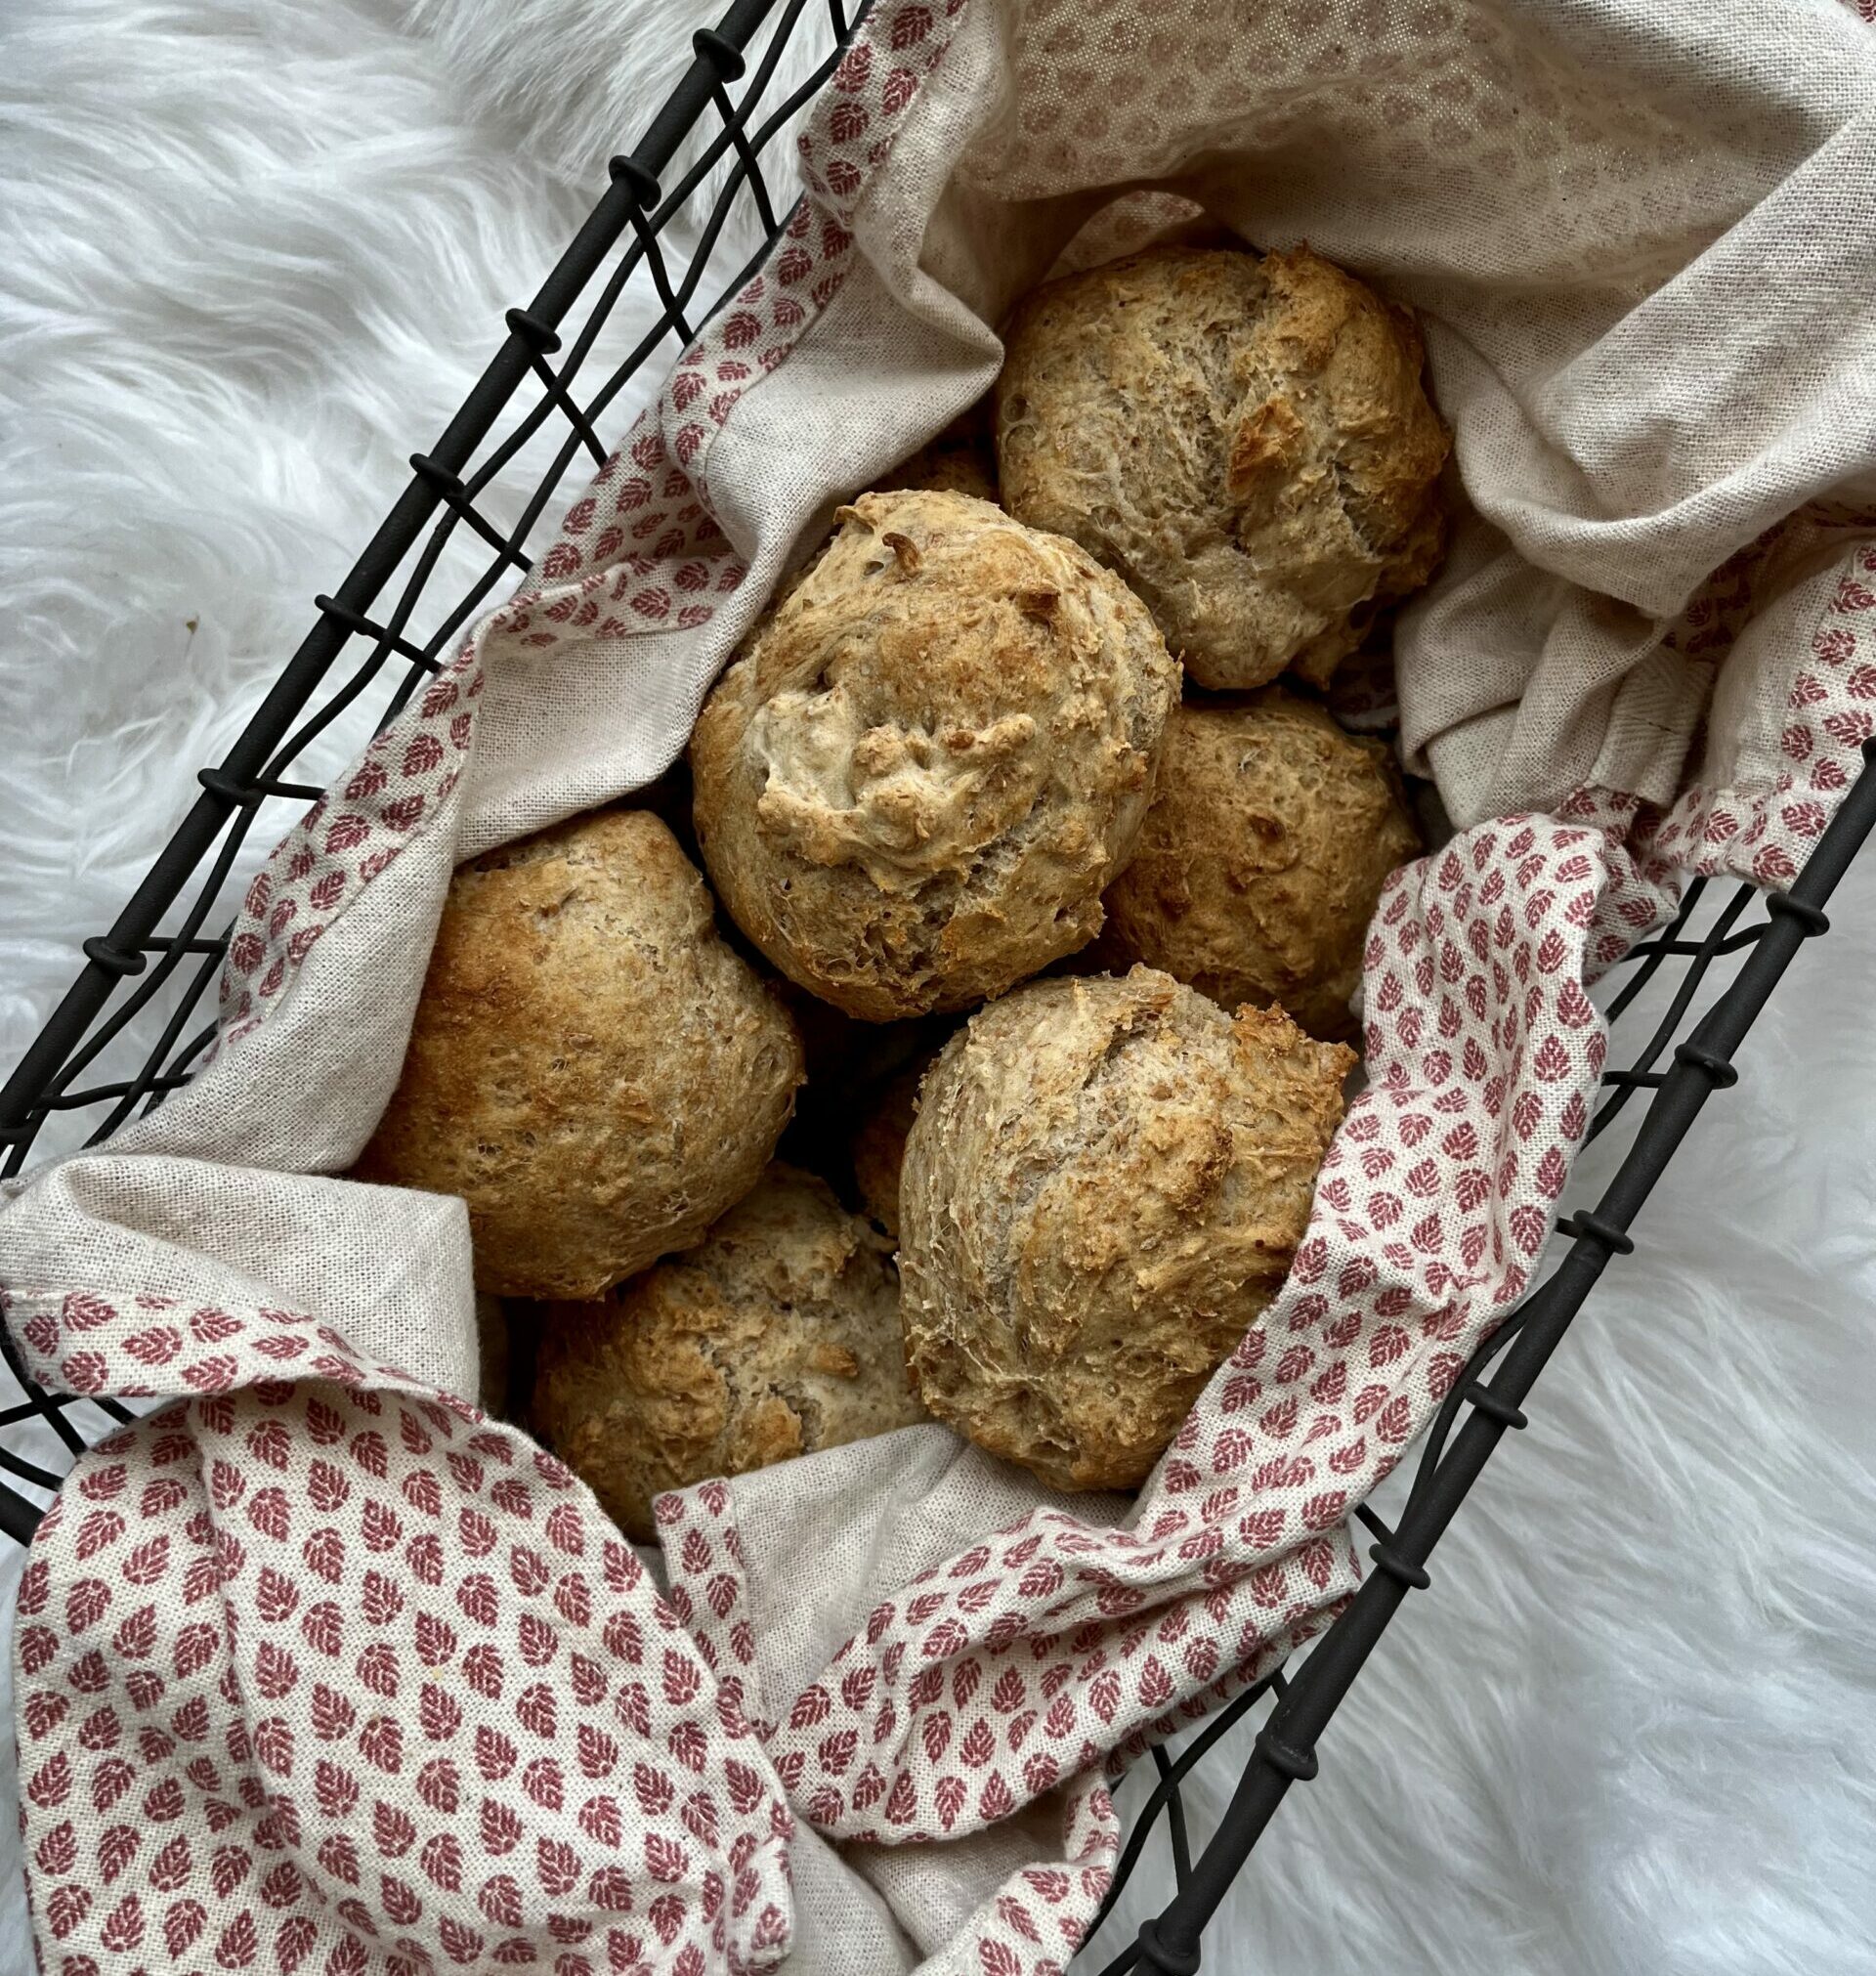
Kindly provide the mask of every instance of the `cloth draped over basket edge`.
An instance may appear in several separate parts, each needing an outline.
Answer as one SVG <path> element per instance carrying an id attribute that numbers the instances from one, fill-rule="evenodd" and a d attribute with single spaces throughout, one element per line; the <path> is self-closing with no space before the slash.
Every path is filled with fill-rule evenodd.
<path id="1" fill-rule="evenodd" d="M 1473 6 L 1448 45 L 1416 47 L 1418 87 L 1531 92 L 1584 157 L 1647 138 L 1662 159 L 1647 198 L 1582 169 L 1621 273 L 1591 279 L 1508 194 L 1456 239 L 1407 184 L 1427 153 L 1376 46 L 1339 94 L 1298 88 L 1322 51 L 1299 25 L 1290 76 L 1260 47 L 1256 87 L 1204 10 L 884 6 L 843 63 L 804 144 L 809 195 L 760 273 L 683 359 L 530 580 L 280 846 L 253 886 L 229 960 L 218 1059 L 149 1122 L 18 1188 L 0 1224 L 9 1321 L 37 1377 L 70 1391 L 175 1394 L 187 1402 L 88 1456 L 36 1543 L 15 1643 L 28 1851 L 44 1950 L 128 1970 L 157 1942 L 333 1968 L 412 1967 L 508 1953 L 687 1970 L 771 1967 L 794 1936 L 800 1967 L 1057 1968 L 1097 1905 L 1116 1834 L 1101 1777 L 1309 1637 L 1357 1581 L 1345 1522 L 1530 1276 L 1586 1119 L 1606 1040 L 1586 984 L 1663 914 L 1682 869 L 1788 879 L 1851 776 L 1876 695 L 1876 560 L 1866 516 L 1821 505 L 1870 469 L 1814 421 L 1818 370 L 1846 390 L 1854 334 L 1780 389 L 1750 322 L 1715 330 L 1681 308 L 1715 241 L 1751 256 L 1753 219 L 1870 135 L 1842 106 L 1876 63 L 1876 43 L 1776 5 L 1754 18 L 1819 64 L 1771 85 L 1693 21 L 1625 97 L 1600 66 L 1649 10 L 1599 5 L 1537 28 L 1517 5 Z M 1214 1381 L 1137 1505 L 1057 1499 L 929 1428 L 663 1499 L 663 1595 L 560 1465 L 446 1396 L 470 1387 L 467 1239 L 459 1206 L 338 1181 L 391 1090 L 448 872 L 465 855 L 651 781 L 680 748 L 708 682 L 814 523 L 977 396 L 995 373 L 993 322 L 1114 188 L 1153 179 L 1273 245 L 1300 235 L 1420 305 L 1471 505 L 1447 580 L 1403 618 L 1398 648 L 1405 734 L 1470 829 L 1390 882 L 1370 940 L 1364 993 L 1371 1085 L 1338 1135 L 1292 1279 Z M 1670 322 L 1732 390 L 1707 423 L 1660 400 L 1658 338 L 1641 319 L 1671 302 Z M 1555 289 L 1536 331 L 1483 289 L 1523 252 Z M 1308 162 L 1339 132 L 1401 204 L 1364 214 L 1361 173 Z M 1801 295 L 1813 307 L 1855 245 L 1826 235 Z M 1648 383 L 1641 434 L 1621 431 L 1619 379 Z M 1528 195 L 1530 157 L 1470 160 Z M 1684 760 L 1711 703 L 1704 765 L 1687 788 Z M 1129 80 L 1187 63 L 1144 107 Z M 1697 98 L 1724 170 L 1684 128 Z M 804 1611 L 794 1590 L 807 1556 L 825 1592 Z"/>

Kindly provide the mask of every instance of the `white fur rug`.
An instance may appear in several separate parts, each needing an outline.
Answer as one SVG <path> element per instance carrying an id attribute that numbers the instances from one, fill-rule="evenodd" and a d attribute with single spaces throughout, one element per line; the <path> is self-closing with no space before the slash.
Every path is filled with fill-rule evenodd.
<path id="1" fill-rule="evenodd" d="M 1840 893 L 1833 936 L 1805 954 L 1745 1052 L 1739 1089 L 1719 1096 L 1538 1393 L 1532 1430 L 1507 1446 L 1324 1743 L 1322 1781 L 1296 1791 L 1208 1940 L 1207 1969 L 1299 1976 L 1388 1969 L 1406 1976 L 1844 1976 L 1876 1969 L 1876 1499 L 1869 1312 L 1876 1296 L 1876 1072 L 1866 1024 L 1876 963 L 1876 851 Z M 9 347 L 0 381 L 0 1062 L 18 1055 L 192 795 L 192 771 L 218 756 L 404 480 L 403 456 L 434 439 L 498 339 L 501 308 L 526 299 L 688 55 L 697 0 L 67 0 L 8 10 L 0 29 L 0 304 Z M 1104 1945 L 1117 1945 L 1171 1887 L 1164 1846 L 1151 1853 Z M 11 1860 L 0 1895 L 0 1972 L 30 1967 Z M 1193 1799 L 1198 1839 L 1231 1781 L 1218 1762 Z M 305 765 L 315 778 L 352 752 L 355 724 Z M 1591 1184 L 1622 1150 L 1601 1144 L 1587 1163 Z M 723 249 L 732 265 L 753 244 L 746 225 Z"/>

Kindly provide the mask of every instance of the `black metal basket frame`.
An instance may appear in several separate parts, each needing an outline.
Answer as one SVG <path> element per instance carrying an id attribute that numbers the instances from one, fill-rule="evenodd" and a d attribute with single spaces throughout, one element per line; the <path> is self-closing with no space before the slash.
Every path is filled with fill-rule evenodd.
<path id="1" fill-rule="evenodd" d="M 44 1122 L 56 1112 L 99 1113 L 93 1145 L 187 1081 L 215 1025 L 184 1033 L 220 968 L 228 934 L 207 931 L 243 845 L 268 803 L 313 800 L 320 790 L 286 779 L 299 754 L 393 669 L 382 719 L 390 719 L 448 654 L 504 578 L 529 570 L 527 544 L 580 452 L 605 460 L 599 425 L 624 384 L 673 337 L 678 351 L 746 279 L 786 222 L 762 172 L 761 153 L 825 81 L 869 5 L 825 0 L 831 44 L 806 82 L 778 104 L 765 103 L 784 44 L 809 21 L 809 0 L 735 0 L 716 26 L 694 36 L 695 59 L 635 149 L 611 160 L 610 186 L 531 302 L 506 314 L 507 337 L 442 435 L 410 459 L 411 478 L 336 590 L 314 598 L 318 619 L 222 761 L 198 772 L 201 793 L 107 932 L 83 942 L 85 967 L 0 1091 L 0 1175 L 19 1174 Z M 1505 1434 L 1528 1425 L 1522 1403 L 1608 1262 L 1633 1251 L 1632 1223 L 1710 1096 L 1737 1081 L 1732 1057 L 1801 945 L 1827 930 L 1826 901 L 1876 823 L 1876 744 L 1866 745 L 1864 769 L 1789 891 L 1766 895 L 1740 885 L 1700 934 L 1691 931 L 1706 886 L 1691 884 L 1673 925 L 1636 948 L 1608 1014 L 1616 1019 L 1665 967 L 1681 976 L 1658 1026 L 1626 1066 L 1607 1070 L 1593 1138 L 1640 1093 L 1652 1094 L 1628 1154 L 1595 1207 L 1557 1224 L 1570 1243 L 1558 1267 L 1472 1356 L 1427 1435 L 1403 1514 L 1391 1529 L 1364 1505 L 1373 1571 L 1289 1678 L 1279 1669 L 1222 1708 L 1176 1751 L 1154 1749 L 1158 1778 L 1120 1855 L 1103 1920 L 1164 1818 L 1176 1891 L 1101 1974 L 1146 1969 L 1181 1976 L 1200 1967 L 1200 1936 L 1292 1784 L 1317 1776 L 1316 1742 L 1408 1593 L 1429 1586 L 1428 1557 Z M 1236 1722 L 1271 1703 L 1218 1827 L 1195 1857 L 1181 1787 Z M 583 399 L 575 384 L 625 285 L 639 276 L 653 283 L 661 310 L 636 347 Z M 0 1346 L 23 1398 L 0 1411 L 0 1432 L 43 1421 L 74 1458 L 88 1440 L 71 1408 L 96 1405 L 112 1421 L 130 1418 L 120 1405 L 48 1394 L 30 1383 L 1 1325 Z M 512 527 L 498 528 L 476 504 L 496 475 L 533 438 L 558 433 L 552 462 Z M 177 1003 L 137 1072 L 121 1081 L 83 1085 L 84 1073 L 174 978 Z M 3 1478 L 56 1491 L 62 1479 L 0 1441 L 0 1532 L 25 1543 L 42 1511 Z M 428 583 L 459 530 L 489 549 L 481 572 L 422 634 L 414 628 Z M 766 238 L 762 253 L 699 303 L 710 257 L 735 202 L 747 198 Z M 661 236 L 725 158 L 729 168 L 684 267 L 666 256 Z M 713 112 L 716 126 L 668 192 L 661 176 Z M 1738 971 L 1690 1029 L 1687 1017 L 1719 964 Z M 503 439 L 483 451 L 502 414 L 530 388 L 538 395 Z M 307 712 L 349 646 L 357 666 Z M 570 342 L 562 337 L 584 293 L 604 275 Z M 770 20 L 773 29 L 752 65 L 747 50 Z M 157 930 L 188 891 L 178 921 Z M 388 610 L 376 607 L 402 571 Z"/>

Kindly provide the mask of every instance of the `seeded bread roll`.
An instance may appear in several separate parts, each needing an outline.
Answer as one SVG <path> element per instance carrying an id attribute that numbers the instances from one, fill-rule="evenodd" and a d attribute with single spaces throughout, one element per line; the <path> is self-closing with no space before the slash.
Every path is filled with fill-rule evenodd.
<path id="1" fill-rule="evenodd" d="M 497 1296 L 591 1298 L 663 1255 L 688 1246 L 759 1177 L 790 1113 L 802 1073 L 801 1048 L 786 1011 L 716 930 L 708 891 L 664 824 L 642 810 L 592 812 L 489 854 L 457 872 L 449 888 L 398 1088 L 355 1171 L 362 1178 L 463 1196 L 469 1208 L 478 1288 Z"/>
<path id="2" fill-rule="evenodd" d="M 925 1417 L 906 1379 L 895 1274 L 886 1244 L 861 1218 L 846 1213 L 822 1181 L 776 1162 L 755 1189 L 719 1221 L 699 1246 L 618 1288 L 601 1304 L 552 1305 L 543 1313 L 533 1415 L 536 1429 L 593 1488 L 603 1506 L 634 1538 L 651 1538 L 656 1494 L 908 1426 Z"/>
<path id="3" fill-rule="evenodd" d="M 1244 1003 L 1277 1004 L 1313 1036 L 1340 1040 L 1355 1032 L 1348 1003 L 1359 981 L 1366 931 L 1386 878 L 1421 847 L 1386 745 L 1346 734 L 1325 711 L 1277 688 L 1245 703 L 1180 707 L 1173 713 L 1153 804 L 1132 862 L 1108 891 L 1100 956 L 1121 968 L 1136 961 L 1165 970 L 1231 1009 Z"/>
<path id="4" fill-rule="evenodd" d="M 1137 967 L 1125 977 L 1060 978 L 1031 984 L 981 1010 L 946 1049 L 925 1080 L 901 1173 L 900 1262 L 908 1364 L 930 1412 L 991 1452 L 1025 1466 L 1050 1486 L 1072 1490 L 1137 1485 L 1172 1437 L 1210 1376 L 1280 1285 L 1307 1221 L 1318 1167 L 1343 1111 L 1342 1080 L 1355 1058 L 1344 1047 L 1309 1041 L 1278 1010 L 1243 1009 L 1234 1017 L 1164 973 Z"/>
<path id="5" fill-rule="evenodd" d="M 1150 794 L 1166 717 L 1177 696 L 1178 670 L 1140 602 L 1074 544 L 1019 526 L 991 504 L 950 493 L 869 494 L 841 512 L 835 538 L 753 633 L 705 705 L 691 743 L 697 834 L 714 887 L 739 925 L 784 974 L 849 1013 L 874 1022 L 972 1006 L 1090 940 L 1101 924 L 1100 894 L 1130 854 Z"/>
<path id="6" fill-rule="evenodd" d="M 1357 644 L 1378 607 L 1424 584 L 1437 564 L 1445 531 L 1435 484 L 1451 441 L 1422 388 L 1423 350 L 1415 320 L 1305 247 L 1267 255 L 1164 246 L 1044 285 L 1022 306 L 1009 329 L 997 398 L 999 474 L 1003 503 L 1014 517 L 1078 540 L 1138 592 L 1196 683 L 1220 690 L 1259 686 L 1287 667 L 1319 685 Z"/>

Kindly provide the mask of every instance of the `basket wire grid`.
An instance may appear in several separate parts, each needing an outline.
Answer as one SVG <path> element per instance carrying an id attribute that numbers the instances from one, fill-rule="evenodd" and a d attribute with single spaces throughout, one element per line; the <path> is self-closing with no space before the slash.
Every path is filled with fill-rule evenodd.
<path id="1" fill-rule="evenodd" d="M 649 362 L 675 355 L 751 274 L 760 256 L 725 279 L 711 261 L 733 208 L 746 201 L 768 244 L 788 221 L 764 176 L 762 157 L 826 79 L 868 6 L 792 0 L 737 0 L 716 25 L 694 36 L 695 60 L 634 150 L 612 159 L 609 188 L 530 304 L 507 312 L 508 337 L 441 437 L 411 460 L 411 479 L 337 590 L 314 599 L 318 620 L 221 763 L 199 771 L 200 795 L 108 932 L 83 942 L 85 967 L 0 1092 L 0 1175 L 19 1174 L 49 1119 L 83 1120 L 94 1145 L 188 1081 L 216 1025 L 191 1023 L 221 967 L 237 861 L 264 809 L 315 799 L 320 789 L 289 779 L 304 753 L 368 696 L 381 696 L 385 720 L 442 665 L 500 583 L 529 569 L 529 545 L 580 454 L 604 461 L 600 425 L 623 386 Z M 1722 899 L 1693 883 L 1673 925 L 1632 952 L 1605 1006 L 1619 1019 L 1646 990 L 1667 1007 L 1625 1066 L 1607 1070 L 1593 1138 L 1642 1094 L 1648 1104 L 1625 1160 L 1596 1205 L 1557 1224 L 1569 1243 L 1555 1269 L 1474 1355 L 1430 1427 L 1397 1525 L 1363 1508 L 1373 1568 L 1349 1605 L 1289 1673 L 1275 1671 L 1179 1741 L 1151 1752 L 1157 1776 L 1122 1849 L 1103 1919 L 1163 1821 L 1176 1889 L 1100 1975 L 1149 1969 L 1181 1976 L 1200 1967 L 1200 1935 L 1292 1784 L 1317 1775 L 1316 1741 L 1408 1592 L 1428 1586 L 1428 1557 L 1502 1438 L 1527 1424 L 1522 1401 L 1609 1260 L 1632 1251 L 1631 1223 L 1710 1095 L 1736 1082 L 1732 1055 L 1801 945 L 1827 929 L 1824 903 L 1876 822 L 1876 758 L 1867 745 L 1865 768 L 1789 892 L 1767 896 L 1742 885 Z M 2 1324 L 0 1346 L 19 1396 L 0 1406 L 0 1532 L 24 1544 L 75 1455 L 131 1412 L 118 1402 L 46 1394 L 26 1379 Z M 1196 1854 L 1181 1787 L 1231 1728 L 1259 1707 L 1267 1712 L 1216 1830 Z M 660 308 L 649 329 L 596 386 L 579 376 L 614 307 L 630 283 L 651 284 Z M 500 528 L 478 503 L 497 475 L 531 445 L 544 449 L 549 463 L 513 526 Z M 826 49 L 801 86 L 772 102 L 782 49 L 797 34 Z M 467 547 L 478 550 L 479 572 L 458 595 L 432 580 Z M 139 1066 L 124 1077 L 90 1083 L 86 1076 L 112 1048 Z M 666 192 L 660 181 L 682 150 L 695 157 Z M 693 244 L 681 257 L 668 238 L 679 219 Z M 342 655 L 354 669 L 327 685 Z"/>

